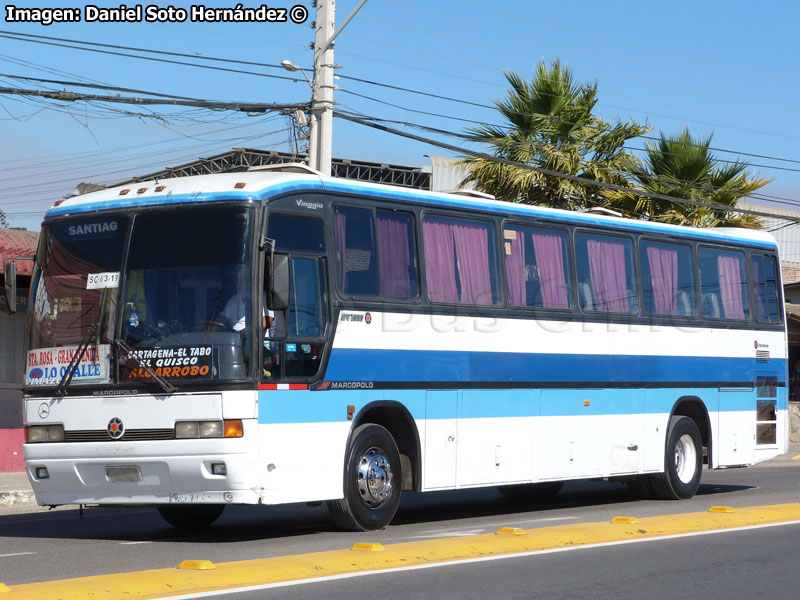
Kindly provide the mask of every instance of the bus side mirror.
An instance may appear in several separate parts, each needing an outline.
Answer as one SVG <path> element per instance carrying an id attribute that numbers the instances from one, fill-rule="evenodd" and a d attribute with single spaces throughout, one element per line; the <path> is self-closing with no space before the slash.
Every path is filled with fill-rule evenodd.
<path id="1" fill-rule="evenodd" d="M 269 309 L 276 311 L 281 311 L 289 308 L 290 281 L 289 268 L 289 256 L 285 254 L 278 254 L 276 253 L 272 255 L 267 294 L 267 304 Z"/>
<path id="2" fill-rule="evenodd" d="M 17 269 L 16 261 L 12 259 L 4 262 L 4 290 L 6 302 L 6 309 L 9 314 L 13 314 L 16 313 Z"/>

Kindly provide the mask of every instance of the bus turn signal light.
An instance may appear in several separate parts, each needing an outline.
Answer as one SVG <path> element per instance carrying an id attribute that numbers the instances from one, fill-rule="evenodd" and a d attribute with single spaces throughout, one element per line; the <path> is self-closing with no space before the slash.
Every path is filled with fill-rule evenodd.
<path id="1" fill-rule="evenodd" d="M 237 419 L 238 420 L 224 420 L 224 437 L 228 438 L 232 438 L 243 437 L 243 428 L 242 421 Z"/>

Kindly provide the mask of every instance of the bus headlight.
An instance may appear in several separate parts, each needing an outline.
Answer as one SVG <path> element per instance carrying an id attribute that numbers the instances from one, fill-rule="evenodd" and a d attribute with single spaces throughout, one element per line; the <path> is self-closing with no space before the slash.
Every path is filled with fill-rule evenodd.
<path id="1" fill-rule="evenodd" d="M 175 424 L 175 438 L 210 438 L 233 437 L 243 437 L 242 420 L 236 420 L 214 421 L 204 421 L 180 422 Z"/>
<path id="2" fill-rule="evenodd" d="M 37 426 L 28 426 L 25 431 L 26 437 L 26 443 L 61 442 L 65 440 L 64 425 L 37 425 Z"/>

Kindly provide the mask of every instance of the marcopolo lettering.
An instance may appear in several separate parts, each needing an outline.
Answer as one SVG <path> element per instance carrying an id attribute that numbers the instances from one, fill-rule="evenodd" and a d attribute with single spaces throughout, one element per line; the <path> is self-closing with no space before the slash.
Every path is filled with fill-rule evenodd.
<path id="1" fill-rule="evenodd" d="M 366 382 L 360 381 L 346 381 L 344 382 L 331 382 L 331 389 L 374 389 L 374 383 L 370 381 Z"/>

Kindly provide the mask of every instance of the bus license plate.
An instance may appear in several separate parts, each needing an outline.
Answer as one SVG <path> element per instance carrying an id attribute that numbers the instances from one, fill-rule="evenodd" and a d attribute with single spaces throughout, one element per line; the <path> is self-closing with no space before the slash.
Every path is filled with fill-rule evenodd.
<path id="1" fill-rule="evenodd" d="M 140 482 L 142 478 L 141 472 L 139 466 L 106 466 L 106 476 L 108 481 L 113 482 Z"/>

